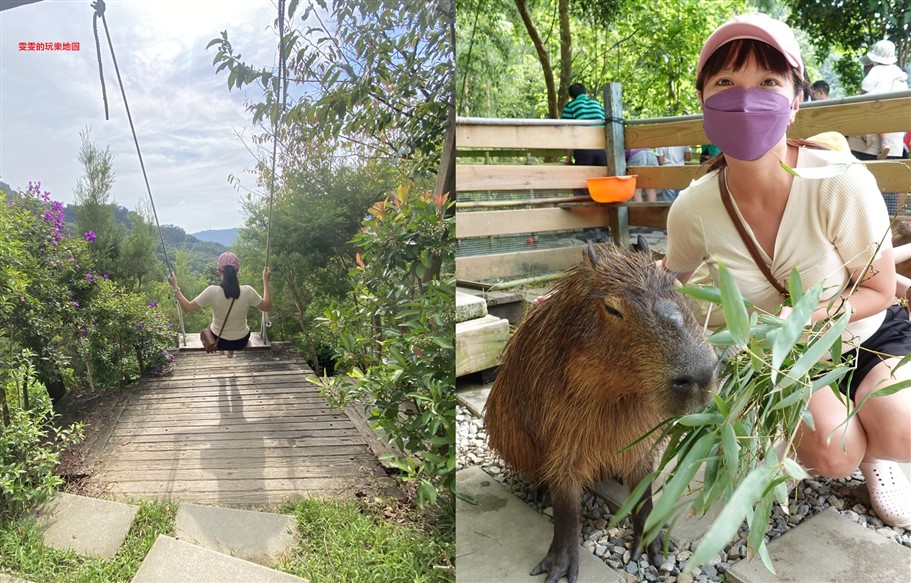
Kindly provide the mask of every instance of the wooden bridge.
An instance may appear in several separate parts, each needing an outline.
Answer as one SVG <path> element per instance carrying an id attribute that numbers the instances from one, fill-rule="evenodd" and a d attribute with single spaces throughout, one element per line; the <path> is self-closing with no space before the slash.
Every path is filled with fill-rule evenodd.
<path id="1" fill-rule="evenodd" d="M 230 360 L 223 355 L 184 351 L 176 355 L 174 374 L 156 379 L 145 379 L 123 400 L 109 427 L 97 436 L 88 461 L 94 470 L 88 483 L 121 499 L 170 499 L 226 506 L 254 506 L 275 504 L 299 497 L 347 498 L 366 493 L 397 494 L 396 485 L 380 465 L 375 454 L 382 448 L 354 407 L 338 410 L 330 409 L 316 386 L 305 379 L 313 372 L 294 350 L 277 342 L 271 350 L 240 351 Z"/>

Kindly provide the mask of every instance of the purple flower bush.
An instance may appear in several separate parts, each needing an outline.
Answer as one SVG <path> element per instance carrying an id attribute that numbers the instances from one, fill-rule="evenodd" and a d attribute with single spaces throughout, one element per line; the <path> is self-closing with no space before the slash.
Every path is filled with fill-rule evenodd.
<path id="1" fill-rule="evenodd" d="M 4 235 L 0 242 L 0 296 L 0 329 L 9 337 L 15 349 L 28 349 L 35 367 L 35 379 L 50 392 L 55 386 L 56 398 L 74 385 L 88 385 L 97 389 L 114 387 L 137 379 L 140 375 L 169 370 L 168 357 L 161 352 L 173 343 L 164 315 L 159 310 L 149 311 L 149 299 L 128 292 L 95 268 L 80 268 L 95 265 L 91 244 L 98 238 L 91 230 L 74 235 L 66 225 L 63 203 L 51 199 L 50 193 L 42 190 L 40 182 L 31 182 L 26 190 L 7 196 L 0 208 L 0 230 Z M 0 354 L 0 367 L 10 370 L 13 364 Z M 145 325 L 144 342 L 139 335 L 139 323 Z"/>

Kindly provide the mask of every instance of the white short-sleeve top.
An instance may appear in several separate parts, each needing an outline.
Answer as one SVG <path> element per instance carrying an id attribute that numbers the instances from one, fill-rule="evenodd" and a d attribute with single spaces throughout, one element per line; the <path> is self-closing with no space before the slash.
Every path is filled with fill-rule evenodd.
<path id="1" fill-rule="evenodd" d="M 257 307 L 263 302 L 262 298 L 254 288 L 248 285 L 240 285 L 240 297 L 236 299 L 230 313 L 228 322 L 224 324 L 225 317 L 231 304 L 231 298 L 226 298 L 223 290 L 220 286 L 210 285 L 193 300 L 201 307 L 211 306 L 213 315 L 210 327 L 217 336 L 221 332 L 220 336 L 226 340 L 238 340 L 244 338 L 250 331 L 247 322 L 247 315 L 249 307 Z"/>
<path id="2" fill-rule="evenodd" d="M 732 198 L 736 211 L 777 281 L 786 282 L 793 267 L 797 267 L 805 289 L 823 281 L 823 299 L 829 299 L 847 287 L 852 272 L 864 267 L 872 258 L 880 256 L 883 249 L 891 248 L 890 218 L 880 191 L 873 176 L 862 164 L 852 163 L 844 174 L 822 179 L 794 178 L 771 258 L 759 245 Z M 758 308 L 773 313 L 782 300 L 755 263 L 721 201 L 717 170 L 694 181 L 683 191 L 670 209 L 667 224 L 667 253 L 665 261 L 668 270 L 680 273 L 692 272 L 704 262 L 713 274 L 716 262 L 723 262 L 734 278 L 743 296 Z M 857 162 L 852 156 L 831 151 L 800 148 L 796 168 L 822 167 L 835 163 Z M 857 346 L 871 336 L 883 322 L 885 312 L 849 323 L 844 336 L 845 341 Z"/>

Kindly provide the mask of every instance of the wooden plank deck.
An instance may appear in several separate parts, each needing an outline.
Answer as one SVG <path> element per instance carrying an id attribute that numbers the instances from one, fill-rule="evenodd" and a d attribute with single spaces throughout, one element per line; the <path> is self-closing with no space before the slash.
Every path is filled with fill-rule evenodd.
<path id="1" fill-rule="evenodd" d="M 90 462 L 94 469 L 90 482 L 119 499 L 171 499 L 226 506 L 269 506 L 299 497 L 349 498 L 360 492 L 398 494 L 394 479 L 388 477 L 371 449 L 371 436 L 352 410 L 331 410 L 314 385 L 304 379 L 312 373 L 304 360 L 281 342 L 267 350 L 237 352 L 231 361 L 221 354 L 182 351 L 175 356 L 175 373 L 159 379 L 143 379 L 105 435 L 96 442 Z"/>

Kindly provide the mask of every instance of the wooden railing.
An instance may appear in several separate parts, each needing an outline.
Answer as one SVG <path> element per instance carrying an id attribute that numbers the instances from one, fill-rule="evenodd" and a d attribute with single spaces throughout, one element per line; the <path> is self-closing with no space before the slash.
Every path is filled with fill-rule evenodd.
<path id="1" fill-rule="evenodd" d="M 459 161 L 456 167 L 457 208 L 456 239 L 538 233 L 609 226 L 616 243 L 629 244 L 629 225 L 664 229 L 670 203 L 642 203 L 600 204 L 576 197 L 566 198 L 566 191 L 586 188 L 586 179 L 599 176 L 636 174 L 638 188 L 682 189 L 707 170 L 698 164 L 681 166 L 625 167 L 624 149 L 631 148 L 708 144 L 702 125 L 702 115 L 622 121 L 620 84 L 610 84 L 603 93 L 608 122 L 602 127 L 587 121 L 458 118 L 456 140 Z M 828 130 L 848 135 L 911 130 L 911 90 L 884 95 L 862 96 L 803 104 L 788 132 L 790 137 L 808 137 Z M 565 247 L 457 257 L 456 270 L 459 281 L 484 282 L 500 278 L 527 277 L 561 271 L 581 258 L 582 245 Z M 907 192 L 911 187 L 911 159 L 900 162 L 864 162 L 876 178 L 882 192 Z M 608 167 L 573 166 L 561 163 L 567 149 L 605 149 L 608 155 Z M 474 193 L 493 193 L 525 192 L 524 201 L 500 202 L 473 202 Z M 486 163 L 467 163 L 472 154 Z"/>

